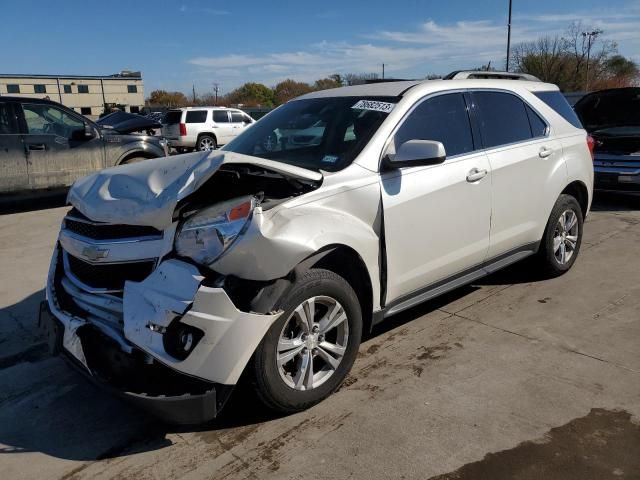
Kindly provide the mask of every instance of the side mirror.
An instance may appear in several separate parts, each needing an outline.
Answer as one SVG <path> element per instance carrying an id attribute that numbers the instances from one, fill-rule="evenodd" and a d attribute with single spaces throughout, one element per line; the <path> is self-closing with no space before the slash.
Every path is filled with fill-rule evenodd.
<path id="1" fill-rule="evenodd" d="M 441 142 L 426 140 L 410 140 L 400 145 L 400 146 L 395 154 L 387 154 L 383 160 L 383 165 L 388 169 L 392 169 L 404 167 L 433 165 L 443 163 L 446 158 L 446 151 L 444 146 Z"/>
<path id="2" fill-rule="evenodd" d="M 92 126 L 88 123 L 84 123 L 84 128 L 76 130 L 72 132 L 72 139 L 80 141 L 90 139 L 95 137 L 95 132 Z"/>

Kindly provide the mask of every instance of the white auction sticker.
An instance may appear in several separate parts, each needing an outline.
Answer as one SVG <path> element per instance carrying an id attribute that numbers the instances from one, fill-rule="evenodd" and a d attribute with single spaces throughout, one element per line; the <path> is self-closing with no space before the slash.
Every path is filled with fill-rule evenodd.
<path id="1" fill-rule="evenodd" d="M 366 110 L 377 111 L 387 113 L 391 112 L 395 105 L 394 103 L 383 102 L 379 101 L 367 100 L 361 100 L 351 107 L 353 109 Z"/>

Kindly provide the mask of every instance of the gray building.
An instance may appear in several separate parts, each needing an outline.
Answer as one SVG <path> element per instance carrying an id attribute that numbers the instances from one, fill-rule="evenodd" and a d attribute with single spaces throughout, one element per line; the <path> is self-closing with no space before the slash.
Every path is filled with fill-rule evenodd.
<path id="1" fill-rule="evenodd" d="M 118 107 L 126 112 L 137 113 L 144 107 L 144 87 L 141 72 L 123 71 L 117 74 L 105 76 L 60 75 L 0 74 L 0 95 L 7 95 L 31 98 L 49 98 L 75 110 L 79 113 L 94 119 L 104 112 L 105 107 Z"/>

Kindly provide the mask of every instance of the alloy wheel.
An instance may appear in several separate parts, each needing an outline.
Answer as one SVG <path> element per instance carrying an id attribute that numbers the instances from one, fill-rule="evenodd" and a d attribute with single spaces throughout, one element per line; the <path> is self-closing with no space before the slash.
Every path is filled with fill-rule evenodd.
<path id="1" fill-rule="evenodd" d="M 568 264 L 573 256 L 577 247 L 579 231 L 578 219 L 574 210 L 567 209 L 561 214 L 555 227 L 553 239 L 553 250 L 556 261 L 562 265 Z"/>
<path id="2" fill-rule="evenodd" d="M 215 149 L 215 144 L 214 140 L 208 137 L 203 137 L 199 142 L 199 150 L 202 151 L 210 151 Z"/>
<path id="3" fill-rule="evenodd" d="M 277 367 L 281 377 L 288 386 L 297 390 L 310 390 L 318 387 L 327 381 L 335 372 L 345 355 L 349 336 L 349 326 L 345 310 L 336 299 L 326 296 L 315 296 L 304 301 L 296 308 L 285 323 L 279 337 L 276 354 Z"/>

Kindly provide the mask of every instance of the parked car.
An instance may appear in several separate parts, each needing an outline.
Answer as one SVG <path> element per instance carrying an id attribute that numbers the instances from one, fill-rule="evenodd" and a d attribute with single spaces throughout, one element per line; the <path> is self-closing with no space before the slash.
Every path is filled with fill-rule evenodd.
<path id="1" fill-rule="evenodd" d="M 603 90 L 590 93 L 576 103 L 575 110 L 585 128 L 590 134 L 595 142 L 594 149 L 595 185 L 596 190 L 604 190 L 636 194 L 640 194 L 640 87 Z"/>
<path id="2" fill-rule="evenodd" d="M 163 120 L 163 136 L 167 138 L 171 147 L 175 148 L 182 153 L 195 149 L 201 151 L 208 151 L 213 150 L 231 141 L 248 127 L 254 123 L 253 119 L 248 115 L 240 110 L 222 107 L 186 107 L 168 111 Z"/>
<path id="3" fill-rule="evenodd" d="M 572 111 L 555 85 L 532 81 L 466 79 L 381 83 L 310 93 L 277 108 L 219 151 L 191 153 L 101 172 L 78 181 L 68 195 L 73 208 L 65 218 L 52 259 L 41 318 L 49 333 L 53 351 L 62 351 L 92 378 L 169 421 L 193 424 L 216 416 L 243 375 L 250 380 L 262 402 L 278 412 L 296 412 L 321 401 L 338 388 L 353 365 L 363 334 L 388 317 L 532 255 L 553 276 L 570 270 L 580 251 L 584 221 L 592 199 L 593 168 L 585 131 L 567 114 Z M 294 137 L 295 127 L 315 138 L 322 128 L 321 141 L 302 144 L 271 140 Z"/>
<path id="4" fill-rule="evenodd" d="M 161 127 L 157 122 L 151 122 L 143 117 L 122 112 L 122 117 L 106 116 L 95 123 L 63 105 L 47 100 L 0 96 L 0 194 L 14 194 L 48 188 L 68 187 L 78 178 L 107 167 L 167 155 L 168 147 L 163 139 L 133 132 Z"/>

